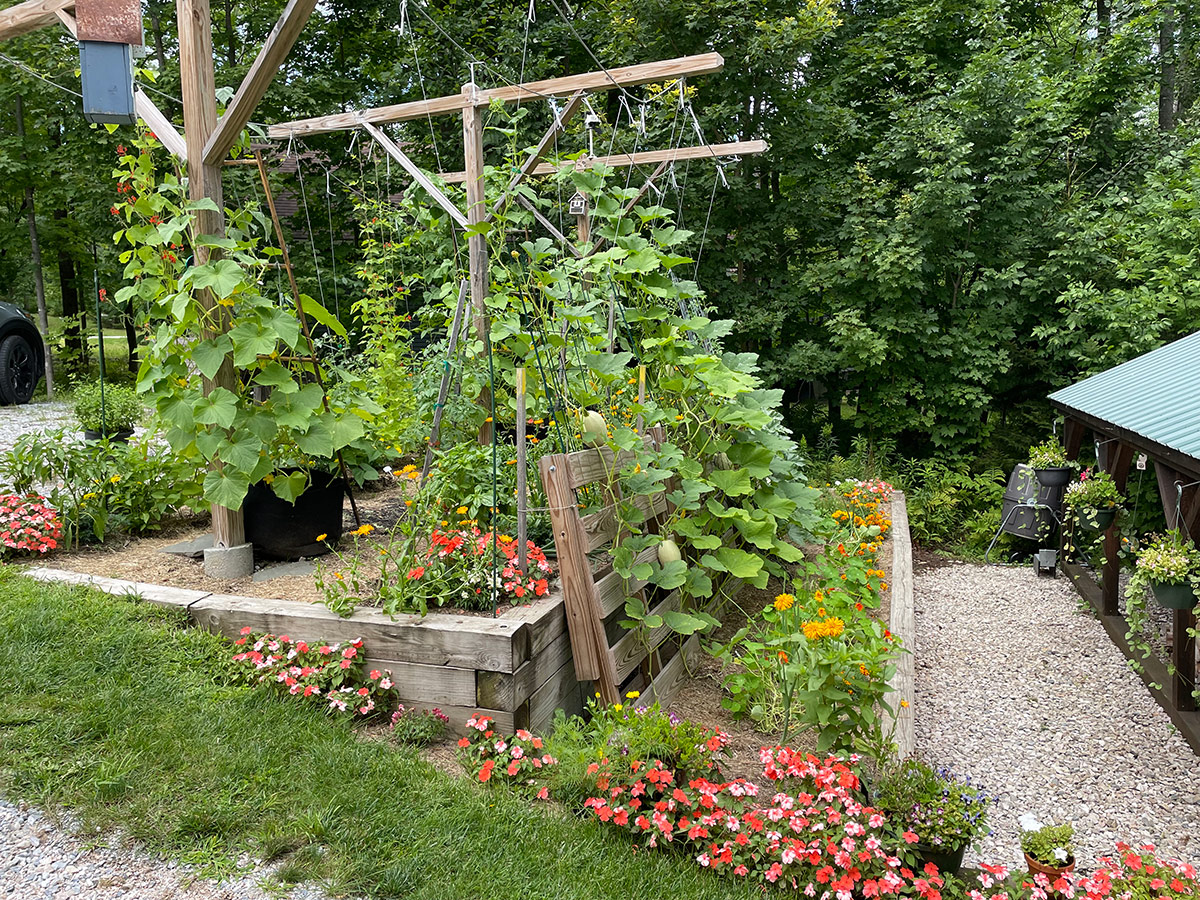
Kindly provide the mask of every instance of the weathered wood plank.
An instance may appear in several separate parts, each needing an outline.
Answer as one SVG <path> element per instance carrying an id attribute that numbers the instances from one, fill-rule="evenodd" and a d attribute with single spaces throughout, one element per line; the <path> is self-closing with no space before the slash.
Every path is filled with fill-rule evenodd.
<path id="1" fill-rule="evenodd" d="M 665 623 L 658 628 L 649 630 L 643 636 L 634 631 L 627 632 L 612 648 L 611 652 L 617 677 L 615 683 L 620 684 L 636 669 L 645 656 L 656 648 L 674 632 Z M 680 591 L 674 590 L 650 611 L 650 615 L 662 616 L 665 612 L 678 610 L 680 605 Z"/>
<path id="2" fill-rule="evenodd" d="M 531 730 L 544 730 L 546 725 L 554 719 L 555 710 L 562 708 L 568 715 L 582 708 L 582 687 L 575 674 L 573 665 L 569 660 L 557 670 L 531 695 L 528 705 L 528 716 Z"/>
<path id="3" fill-rule="evenodd" d="M 569 483 L 572 490 L 594 482 L 607 483 L 615 479 L 617 474 L 625 467 L 636 460 L 635 454 L 630 451 L 623 451 L 617 454 L 607 447 L 575 451 L 565 455 L 569 474 Z"/>
<path id="4" fill-rule="evenodd" d="M 502 709 L 516 709 L 534 693 L 536 689 L 544 683 L 549 676 L 571 660 L 570 636 L 564 632 L 549 646 L 522 665 L 513 673 L 488 672 L 482 671 L 475 673 L 475 702 L 481 706 Z"/>
<path id="5" fill-rule="evenodd" d="M 173 124 L 141 89 L 136 89 L 134 96 L 136 113 L 164 147 L 180 161 L 187 162 L 186 141 Z"/>
<path id="6" fill-rule="evenodd" d="M 665 708 L 669 705 L 688 678 L 692 662 L 700 650 L 700 640 L 698 635 L 692 635 L 684 643 L 637 699 L 636 705 L 644 708 L 656 702 Z"/>
<path id="7" fill-rule="evenodd" d="M 380 129 L 365 121 L 362 126 L 389 156 L 397 162 L 461 228 L 466 229 L 468 225 L 467 219 L 462 212 L 420 168 Z"/>
<path id="8" fill-rule="evenodd" d="M 349 618 L 340 618 L 319 605 L 228 595 L 213 594 L 191 606 L 190 613 L 200 625 L 233 638 L 244 626 L 305 639 L 347 640 L 363 637 L 369 652 L 380 657 L 438 666 L 452 666 L 493 671 L 512 672 L 528 658 L 528 628 L 523 621 L 497 618 L 440 615 L 416 616 L 399 616 L 393 621 L 378 610 L 359 609 Z"/>
<path id="9" fill-rule="evenodd" d="M 679 162 L 696 159 L 751 155 L 765 152 L 769 148 L 765 141 L 754 140 L 732 143 L 680 147 L 663 150 L 641 151 L 634 153 L 620 153 L 583 160 L 588 165 L 601 164 L 614 168 L 626 168 L 651 164 Z M 559 169 L 556 163 L 542 163 L 533 170 L 533 176 L 552 174 Z M 445 172 L 438 175 L 448 184 L 459 183 L 465 179 L 465 172 Z"/>
<path id="10" fill-rule="evenodd" d="M 907 651 L 900 654 L 886 700 L 894 711 L 883 710 L 885 731 L 895 722 L 895 737 L 899 759 L 905 759 L 915 751 L 913 704 L 915 697 L 915 652 L 914 579 L 911 542 L 906 507 L 906 498 L 902 491 L 894 491 L 891 500 L 892 527 L 890 534 L 892 552 L 889 629 Z"/>
<path id="11" fill-rule="evenodd" d="M 203 156 L 205 164 L 216 165 L 223 160 L 235 143 L 303 30 L 318 0 L 289 0 L 279 19 L 274 26 L 204 147 Z"/>
<path id="12" fill-rule="evenodd" d="M 69 10 L 74 8 L 76 0 L 29 0 L 0 11 L 0 42 L 17 36 L 49 26 L 58 21 L 57 12 L 61 10 Z"/>
<path id="13" fill-rule="evenodd" d="M 469 106 L 486 106 L 496 99 L 506 102 L 568 96 L 579 91 L 606 91 L 619 86 L 632 86 L 686 76 L 707 74 L 720 71 L 724 60 L 716 52 L 617 68 L 480 91 L 471 99 L 455 95 L 281 123 L 270 127 L 267 132 L 271 138 L 284 138 L 351 129 L 365 121 L 379 124 L 417 119 L 458 112 Z"/>
<path id="14" fill-rule="evenodd" d="M 471 707 L 476 703 L 476 692 L 475 688 L 476 670 L 467 668 L 422 664 L 387 658 L 374 651 L 368 639 L 364 637 L 368 669 L 390 670 L 399 692 L 407 696 L 420 697 L 433 704 L 444 707 L 448 706 Z"/>
<path id="15" fill-rule="evenodd" d="M 560 635 L 566 632 L 567 628 L 566 616 L 561 582 L 556 582 L 545 596 L 538 598 L 530 606 L 516 608 L 506 613 L 505 618 L 522 621 L 528 625 L 528 659 L 533 658 L 542 651 Z"/>
<path id="16" fill-rule="evenodd" d="M 538 466 L 547 496 L 559 562 L 564 601 L 571 639 L 575 672 L 578 680 L 595 680 L 600 686 L 606 702 L 615 697 L 617 680 L 603 631 L 599 605 L 595 595 L 595 587 L 585 550 L 586 539 L 583 534 L 568 473 L 562 466 L 562 455 L 543 457 Z"/>

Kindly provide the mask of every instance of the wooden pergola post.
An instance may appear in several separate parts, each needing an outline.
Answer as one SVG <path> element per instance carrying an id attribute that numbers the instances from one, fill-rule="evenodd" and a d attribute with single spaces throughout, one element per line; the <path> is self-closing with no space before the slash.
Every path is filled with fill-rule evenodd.
<path id="1" fill-rule="evenodd" d="M 477 105 L 479 93 L 473 80 L 462 87 L 464 101 L 462 106 L 467 219 L 470 227 L 479 228 L 488 217 L 489 211 L 486 202 L 484 176 L 483 127 L 481 107 Z M 490 276 L 489 252 L 485 235 L 477 230 L 468 233 L 468 262 L 475 337 L 487 346 L 489 339 L 490 318 L 486 306 Z M 485 421 L 479 432 L 479 444 L 492 443 L 495 422 Z M 489 411 L 493 400 L 490 388 L 484 388 L 479 397 L 479 404 Z"/>
<path id="2" fill-rule="evenodd" d="M 1197 677 L 1195 632 L 1197 623 L 1194 609 L 1172 610 L 1172 646 L 1171 659 L 1174 671 L 1169 674 L 1168 693 L 1176 708 L 1185 711 L 1195 710 L 1197 706 L 1193 693 Z M 1196 542 L 1200 535 L 1197 519 L 1200 505 L 1195 479 L 1186 477 L 1168 465 L 1155 461 L 1155 470 L 1167 528 L 1177 529 Z"/>
<path id="3" fill-rule="evenodd" d="M 1105 615 L 1114 615 L 1119 612 L 1120 534 L 1116 520 L 1105 530 L 1103 539 L 1104 559 L 1102 579 L 1102 610 Z M 1104 445 L 1103 462 L 1103 469 L 1112 476 L 1118 490 L 1123 494 L 1126 490 L 1129 472 L 1133 459 L 1133 447 L 1123 442 L 1110 442 Z"/>

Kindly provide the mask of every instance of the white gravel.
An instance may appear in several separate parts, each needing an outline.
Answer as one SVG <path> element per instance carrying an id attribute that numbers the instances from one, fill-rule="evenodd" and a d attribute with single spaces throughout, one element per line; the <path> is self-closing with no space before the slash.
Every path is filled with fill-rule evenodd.
<path id="1" fill-rule="evenodd" d="M 23 805 L 15 806 L 0 799 L 0 900 L 185 900 L 264 900 L 275 895 L 266 893 L 257 885 L 268 873 L 266 869 L 252 867 L 248 858 L 241 860 L 246 868 L 240 876 L 221 882 L 203 879 L 190 867 L 152 855 L 123 843 L 119 835 L 98 836 L 90 843 L 73 834 L 70 821 L 53 822 L 43 811 Z M 321 900 L 322 894 L 302 886 L 289 895 L 295 900 Z"/>
<path id="2" fill-rule="evenodd" d="M 915 584 L 916 638 L 915 728 L 918 752 L 934 763 L 968 775 L 999 797 L 990 817 L 993 833 L 979 844 L 974 859 L 1012 864 L 1020 862 L 1018 816 L 1029 811 L 1042 820 L 1070 820 L 1076 828 L 1078 860 L 1085 869 L 1111 850 L 1117 839 L 1153 842 L 1162 852 L 1200 863 L 1200 763 L 1095 618 L 1080 610 L 1077 595 L 1066 576 L 1038 578 L 1029 566 L 1017 568 L 956 564 L 917 572 Z"/>
<path id="3" fill-rule="evenodd" d="M 42 400 L 18 406 L 0 406 L 0 451 L 11 449 L 17 438 L 27 433 L 50 431 L 61 428 L 77 432 L 78 426 L 73 414 L 72 402 L 65 400 L 46 401 Z"/>

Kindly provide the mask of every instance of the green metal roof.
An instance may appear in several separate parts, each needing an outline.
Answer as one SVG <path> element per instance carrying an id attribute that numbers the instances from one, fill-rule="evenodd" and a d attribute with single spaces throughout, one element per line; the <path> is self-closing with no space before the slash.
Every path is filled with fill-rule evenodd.
<path id="1" fill-rule="evenodd" d="M 1048 398 L 1058 406 L 1079 412 L 1134 433 L 1148 440 L 1200 460 L 1200 331 L 1183 338 L 1051 394 Z"/>

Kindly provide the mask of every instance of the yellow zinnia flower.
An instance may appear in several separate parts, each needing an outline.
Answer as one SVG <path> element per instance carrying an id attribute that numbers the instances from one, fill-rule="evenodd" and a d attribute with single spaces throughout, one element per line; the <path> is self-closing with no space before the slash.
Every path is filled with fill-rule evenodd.
<path id="1" fill-rule="evenodd" d="M 782 593 L 775 598 L 774 607 L 777 611 L 785 611 L 789 609 L 794 605 L 795 601 L 794 595 L 787 593 Z"/>

